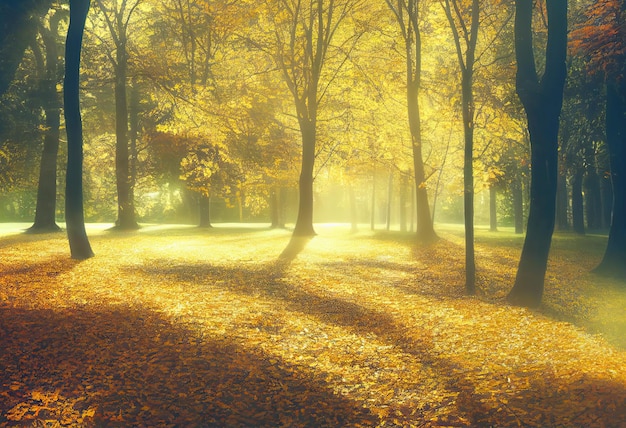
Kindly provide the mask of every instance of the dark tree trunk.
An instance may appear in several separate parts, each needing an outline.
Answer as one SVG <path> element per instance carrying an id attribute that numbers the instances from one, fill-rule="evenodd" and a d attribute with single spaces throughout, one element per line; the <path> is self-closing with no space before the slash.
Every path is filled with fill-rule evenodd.
<path id="1" fill-rule="evenodd" d="M 523 196 L 522 181 L 520 177 L 516 177 L 514 182 L 512 184 L 512 192 L 513 206 L 514 218 L 515 234 L 521 234 L 525 231 L 523 225 L 524 223 Z"/>
<path id="2" fill-rule="evenodd" d="M 583 193 L 582 195 L 583 174 L 583 170 L 577 170 L 572 177 L 572 219 L 574 232 L 580 234 L 585 234 L 584 214 Z"/>
<path id="3" fill-rule="evenodd" d="M 489 189 L 490 199 L 490 232 L 498 232 L 497 223 L 497 192 L 496 187 L 492 184 Z"/>
<path id="4" fill-rule="evenodd" d="M 59 146 L 60 126 L 60 102 L 56 88 L 58 76 L 58 49 L 56 41 L 58 30 L 59 16 L 55 15 L 50 18 L 50 30 L 42 29 L 41 33 L 43 38 L 46 51 L 45 77 L 42 81 L 42 93 L 46 127 L 39 175 L 36 210 L 34 223 L 27 232 L 36 233 L 54 232 L 62 229 L 56 224 L 57 169 L 57 162 Z"/>
<path id="5" fill-rule="evenodd" d="M 559 122 L 566 71 L 567 21 L 567 0 L 546 2 L 548 21 L 548 40 L 546 50 L 546 63 L 544 75 L 540 80 L 536 72 L 532 38 L 532 25 L 533 3 L 529 1 L 516 1 L 515 40 L 517 64 L 516 90 L 526 112 L 531 145 L 531 175 L 530 206 L 526 237 L 524 243 L 514 286 L 508 295 L 508 301 L 512 304 L 534 308 L 540 304 L 543 292 L 547 263 L 555 221 L 556 196 L 558 169 L 558 140 Z"/>
<path id="6" fill-rule="evenodd" d="M 126 81 L 127 73 L 127 62 L 125 41 L 121 41 L 117 47 L 116 54 L 117 63 L 115 72 L 116 76 L 115 87 L 116 123 L 116 156 L 115 160 L 116 170 L 116 178 L 118 201 L 118 218 L 116 223 L 116 227 L 121 230 L 128 230 L 137 229 L 138 225 L 135 219 L 134 204 L 131 197 L 130 169 L 128 135 L 128 115 Z"/>
<path id="7" fill-rule="evenodd" d="M 316 132 L 316 125 L 315 121 L 308 121 L 304 119 L 300 119 L 300 127 L 302 135 L 302 143 L 303 145 L 301 171 L 299 181 L 299 202 L 298 213 L 293 235 L 296 236 L 313 236 L 316 234 L 313 226 L 313 179 L 315 156 Z"/>
<path id="8" fill-rule="evenodd" d="M 210 196 L 204 195 L 200 195 L 199 200 L 199 212 L 200 216 L 199 223 L 199 227 L 204 228 L 212 228 L 210 212 L 210 207 L 211 201 Z"/>
<path id="9" fill-rule="evenodd" d="M 606 113 L 606 133 L 610 156 L 611 176 L 613 191 L 613 205 L 612 218 L 607 245 L 602 261 L 593 271 L 597 273 L 626 280 L 626 100 L 624 91 L 620 92 L 616 84 L 610 82 L 607 86 Z"/>
<path id="10" fill-rule="evenodd" d="M 603 176 L 601 180 L 602 207 L 602 229 L 609 229 L 610 227 L 612 215 L 613 193 L 611 179 L 608 177 Z M 602 169 L 602 171 L 606 171 L 610 170 L 610 165 L 606 169 Z"/>
<path id="11" fill-rule="evenodd" d="M 587 179 L 583 182 L 585 189 L 585 207 L 587 214 L 587 229 L 595 230 L 600 229 L 602 222 L 602 195 L 600 189 L 600 180 L 596 169 L 595 154 L 592 149 L 588 149 L 585 154 L 585 158 L 587 165 Z"/>
<path id="12" fill-rule="evenodd" d="M 560 172 L 558 176 L 557 189 L 556 221 L 557 226 L 558 230 L 564 231 L 569 230 L 568 211 L 568 203 L 567 182 L 565 173 Z"/>
<path id="13" fill-rule="evenodd" d="M 66 187 L 65 210 L 68 237 L 72 259 L 87 259 L 94 255 L 87 236 L 84 223 L 82 178 L 83 168 L 83 141 L 79 94 L 80 57 L 84 27 L 90 4 L 90 0 L 72 0 L 70 4 L 70 23 L 67 34 L 65 56 L 64 107 L 68 146 L 68 157 L 66 177 Z"/>

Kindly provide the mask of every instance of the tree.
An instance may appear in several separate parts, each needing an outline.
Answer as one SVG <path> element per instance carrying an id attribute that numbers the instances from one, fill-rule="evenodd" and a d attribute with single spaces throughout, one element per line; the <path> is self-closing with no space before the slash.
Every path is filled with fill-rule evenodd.
<path id="1" fill-rule="evenodd" d="M 573 32 L 572 43 L 574 50 L 582 53 L 589 63 L 589 71 L 599 73 L 604 77 L 606 98 L 605 115 L 606 142 L 608 147 L 613 195 L 612 215 L 607 246 L 602 260 L 593 272 L 626 279 L 626 84 L 624 80 L 626 72 L 626 0 L 602 0 L 591 4 L 585 12 L 585 18 L 579 27 Z"/>
<path id="2" fill-rule="evenodd" d="M 87 259 L 94 255 L 87 236 L 84 222 L 82 176 L 83 164 L 83 146 L 82 123 L 80 109 L 80 92 L 79 88 L 80 74 L 80 58 L 84 28 L 90 5 L 90 0 L 70 0 L 70 22 L 66 38 L 65 61 L 66 72 L 64 82 L 64 110 L 68 143 L 68 157 L 66 177 L 66 200 L 65 207 L 67 230 L 71 254 L 73 259 Z"/>
<path id="3" fill-rule="evenodd" d="M 419 25 L 420 0 L 386 0 L 389 7 L 393 13 L 400 28 L 404 44 L 406 59 L 406 82 L 407 88 L 406 93 L 408 118 L 411 137 L 411 142 L 415 179 L 417 214 L 417 240 L 423 242 L 430 242 L 437 238 L 433 225 L 428 199 L 426 184 L 426 176 L 422 152 L 421 120 L 419 98 L 421 83 L 422 59 L 420 26 Z"/>
<path id="4" fill-rule="evenodd" d="M 128 127 L 127 81 L 128 67 L 128 27 L 133 14 L 142 0 L 127 1 L 123 0 L 119 3 L 115 2 L 111 7 L 107 7 L 101 0 L 95 0 L 102 14 L 114 45 L 115 58 L 110 50 L 109 57 L 114 69 L 115 78 L 116 144 L 116 177 L 118 200 L 118 216 L 116 227 L 123 230 L 135 229 L 139 227 L 136 221 L 131 178 Z"/>
<path id="5" fill-rule="evenodd" d="M 40 32 L 45 49 L 45 62 L 36 43 L 33 43 L 33 51 L 39 65 L 39 74 L 41 78 L 40 89 L 40 95 L 45 117 L 45 130 L 38 185 L 37 202 L 34 224 L 27 231 L 37 233 L 44 232 L 57 231 L 61 229 L 56 223 L 57 169 L 57 159 L 59 147 L 60 123 L 60 101 L 57 94 L 58 68 L 58 54 L 57 39 L 59 23 L 65 13 L 61 10 L 55 10 L 48 20 L 48 28 L 40 24 Z"/>
<path id="6" fill-rule="evenodd" d="M 536 67 L 532 33 L 533 11 L 533 1 L 517 1 L 515 15 L 515 44 L 517 63 L 516 90 L 526 113 L 531 147 L 531 176 L 530 205 L 527 231 L 514 285 L 507 297 L 510 303 L 521 306 L 534 307 L 540 304 L 544 287 L 545 274 L 555 220 L 556 195 L 558 174 L 558 144 L 559 118 L 562 105 L 564 84 L 566 75 L 567 23 L 567 0 L 546 1 L 548 36 L 545 52 L 545 70 L 540 78 Z"/>
<path id="7" fill-rule="evenodd" d="M 476 271 L 474 253 L 474 189 L 473 166 L 474 126 L 474 100 L 473 87 L 474 65 L 478 34 L 480 11 L 480 5 L 479 0 L 472 0 L 471 5 L 461 4 L 461 0 L 445 0 L 444 7 L 453 35 L 461 74 L 462 115 L 464 138 L 464 210 L 465 232 L 465 264 L 466 282 L 465 286 L 467 294 L 475 294 L 475 275 Z M 469 27 L 467 24 L 469 14 Z"/>
<path id="8" fill-rule="evenodd" d="M 295 108 L 302 139 L 302 159 L 299 183 L 299 206 L 293 236 L 315 236 L 313 225 L 313 186 L 319 111 L 320 105 L 330 86 L 358 39 L 358 35 L 349 36 L 335 47 L 333 40 L 341 23 L 357 5 L 358 0 L 344 0 L 340 2 L 333 0 L 313 0 L 309 2 L 303 2 L 299 0 L 278 0 L 276 5 L 278 9 L 270 12 L 274 20 L 276 46 L 275 59 L 294 100 Z M 339 57 L 330 73 L 325 73 L 331 54 Z"/>

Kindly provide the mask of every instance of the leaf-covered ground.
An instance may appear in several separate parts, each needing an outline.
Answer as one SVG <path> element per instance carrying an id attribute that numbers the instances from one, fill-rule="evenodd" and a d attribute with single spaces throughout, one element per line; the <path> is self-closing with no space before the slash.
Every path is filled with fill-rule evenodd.
<path id="1" fill-rule="evenodd" d="M 129 234 L 108 232 L 101 227 L 89 230 L 96 257 L 82 262 L 70 261 L 64 234 L 39 236 L 5 233 L 0 239 L 0 426 L 143 426 L 366 427 L 451 426 L 626 427 L 626 287 L 588 274 L 602 253 L 603 238 L 562 235 L 554 241 L 544 305 L 536 312 L 504 305 L 504 298 L 513 281 L 522 238 L 507 233 L 478 233 L 477 251 L 479 296 L 464 297 L 462 236 L 455 229 L 440 232 L 444 239 L 429 248 L 416 247 L 407 234 L 362 232 L 352 236 L 340 228 L 320 227 L 314 240 L 290 242 L 289 232 L 252 228 L 217 228 L 207 231 L 191 227 L 150 227 Z"/>

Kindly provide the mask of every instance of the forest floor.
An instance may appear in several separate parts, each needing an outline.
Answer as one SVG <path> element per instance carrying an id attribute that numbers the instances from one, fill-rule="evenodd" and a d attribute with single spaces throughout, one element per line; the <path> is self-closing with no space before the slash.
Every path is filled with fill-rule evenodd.
<path id="1" fill-rule="evenodd" d="M 460 228 L 438 228 L 441 240 L 429 247 L 416 246 L 408 233 L 363 231 L 352 235 L 342 227 L 318 226 L 315 239 L 290 241 L 289 231 L 230 225 L 207 230 L 181 226 L 147 226 L 133 233 L 109 232 L 102 226 L 88 228 L 96 257 L 81 262 L 70 259 L 65 234 L 25 235 L 7 226 L 0 239 L 0 426 L 93 426 L 356 427 L 463 426 L 626 427 L 626 287 L 588 273 L 600 259 L 606 237 L 556 235 L 549 264 L 543 305 L 536 311 L 507 306 L 504 299 L 513 282 L 523 238 L 505 232 L 477 234 L 478 296 L 464 296 L 463 236 Z"/>

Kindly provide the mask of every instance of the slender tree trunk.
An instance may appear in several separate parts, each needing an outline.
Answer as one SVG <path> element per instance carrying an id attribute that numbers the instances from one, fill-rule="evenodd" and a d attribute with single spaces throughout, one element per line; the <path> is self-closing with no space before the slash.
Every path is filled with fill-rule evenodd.
<path id="1" fill-rule="evenodd" d="M 471 295 L 475 294 L 475 279 L 476 273 L 474 239 L 474 190 L 473 167 L 473 144 L 474 112 L 472 87 L 473 73 L 473 57 L 470 64 L 468 63 L 462 74 L 462 103 L 464 135 L 464 213 L 465 239 L 465 250 L 466 292 Z M 478 7 L 475 3 L 474 7 Z"/>
<path id="2" fill-rule="evenodd" d="M 490 200 L 490 232 L 498 232 L 497 223 L 497 191 L 495 185 L 491 184 L 489 188 Z"/>
<path id="3" fill-rule="evenodd" d="M 597 273 L 618 278 L 624 280 L 626 279 L 626 98 L 623 89 L 620 93 L 617 83 L 608 83 L 607 87 L 606 112 L 606 133 L 610 154 L 611 176 L 613 191 L 613 203 L 612 218 L 607 245 L 602 261 L 593 271 Z"/>
<path id="4" fill-rule="evenodd" d="M 566 176 L 563 172 L 559 172 L 558 178 L 557 189 L 556 221 L 558 230 L 564 231 L 569 230 L 568 213 L 568 202 L 567 183 Z"/>
<path id="5" fill-rule="evenodd" d="M 70 23 L 67 34 L 65 57 L 64 108 L 68 145 L 68 158 L 66 176 L 66 187 L 65 210 L 68 238 L 72 259 L 87 259 L 94 255 L 87 236 L 84 223 L 82 178 L 83 168 L 83 144 L 82 125 L 80 109 L 79 88 L 80 57 L 84 27 L 90 4 L 90 0 L 72 0 L 70 4 Z"/>
<path id="6" fill-rule="evenodd" d="M 56 40 L 60 18 L 58 14 L 53 14 L 50 19 L 50 29 L 44 29 L 40 30 L 44 42 L 46 54 L 45 70 L 41 85 L 42 95 L 42 104 L 44 111 L 46 128 L 40 167 L 38 186 L 36 211 L 34 223 L 27 231 L 31 233 L 52 232 L 61 230 L 56 221 L 57 173 L 57 165 L 60 131 L 60 102 L 56 89 L 58 77 L 58 48 Z"/>
<path id="7" fill-rule="evenodd" d="M 606 230 L 610 228 L 611 221 L 612 217 L 613 193 L 611 179 L 603 176 L 601 180 L 602 206 L 602 228 Z M 610 166 L 607 166 L 607 168 L 601 171 L 606 171 L 610 170 Z"/>
<path id="8" fill-rule="evenodd" d="M 587 228 L 591 230 L 598 230 L 601 226 L 601 193 L 599 179 L 595 166 L 594 157 L 593 152 L 587 160 L 593 162 L 587 164 L 587 176 L 583 183 L 585 190 L 585 203 L 587 218 Z"/>
<path id="9" fill-rule="evenodd" d="M 133 211 L 134 213 L 135 188 L 137 180 L 137 172 L 138 154 L 137 143 L 139 132 L 139 89 L 137 83 L 134 83 L 131 88 L 129 107 L 129 140 L 130 144 L 129 148 L 130 152 L 129 163 L 129 199 L 133 206 Z"/>
<path id="10" fill-rule="evenodd" d="M 585 234 L 584 213 L 583 195 L 582 191 L 583 185 L 583 172 L 581 168 L 574 173 L 572 177 L 572 219 L 574 232 L 580 234 Z"/>
<path id="11" fill-rule="evenodd" d="M 299 202 L 298 213 L 293 235 L 296 236 L 313 236 L 316 234 L 313 226 L 313 177 L 315 157 L 316 131 L 316 125 L 314 121 L 308 121 L 304 119 L 300 119 L 300 127 L 302 135 L 302 143 L 303 145 L 301 171 L 299 181 Z"/>
<path id="12" fill-rule="evenodd" d="M 211 228 L 212 226 L 211 222 L 210 209 L 211 199 L 209 195 L 203 194 L 199 196 L 199 212 L 200 216 L 199 223 L 199 227 L 204 228 Z"/>
<path id="13" fill-rule="evenodd" d="M 556 196 L 558 169 L 558 142 L 559 118 L 562 105 L 563 90 L 566 74 L 567 20 L 567 0 L 554 0 L 546 3 L 548 22 L 548 40 L 546 50 L 546 63 L 544 75 L 540 80 L 536 72 L 532 38 L 532 25 L 533 3 L 529 1 L 516 1 L 515 40 L 517 64 L 516 89 L 526 112 L 531 145 L 531 178 L 530 205 L 527 232 L 514 285 L 508 296 L 508 301 L 512 304 L 534 308 L 540 304 L 543 292 L 547 263 L 555 221 Z"/>
<path id="14" fill-rule="evenodd" d="M 116 169 L 116 178 L 118 201 L 118 217 L 116 227 L 122 230 L 130 230 L 138 228 L 135 218 L 134 205 L 131 196 L 130 171 L 128 133 L 128 119 L 127 96 L 126 80 L 127 76 L 127 60 L 126 45 L 125 41 L 121 41 L 117 48 L 117 60 L 115 88 L 116 122 L 116 157 L 115 161 Z"/>
<path id="15" fill-rule="evenodd" d="M 407 98 L 409 121 L 412 139 L 413 167 L 414 165 L 416 195 L 417 217 L 417 240 L 426 243 L 436 240 L 437 236 L 434 230 L 431 216 L 425 177 L 425 169 L 422 154 L 421 121 L 418 101 L 419 85 L 414 82 L 409 82 L 409 87 L 407 91 Z"/>

